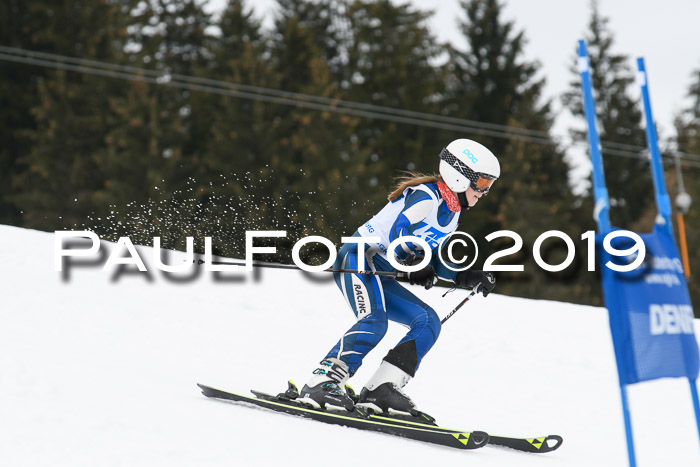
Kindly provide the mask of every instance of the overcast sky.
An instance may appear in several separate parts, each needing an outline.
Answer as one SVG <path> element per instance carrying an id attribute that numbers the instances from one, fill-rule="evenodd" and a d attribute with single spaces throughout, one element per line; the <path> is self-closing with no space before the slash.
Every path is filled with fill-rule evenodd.
<path id="1" fill-rule="evenodd" d="M 692 71 L 700 68 L 700 0 L 598 0 L 602 15 L 610 19 L 609 26 L 615 33 L 614 52 L 629 55 L 631 68 L 636 70 L 636 58 L 642 55 L 645 59 L 650 88 L 652 106 L 662 140 L 673 135 L 672 127 L 674 115 L 689 104 L 686 94 L 691 80 Z M 565 137 L 567 127 L 580 125 L 561 108 L 558 96 L 567 89 L 571 76 L 568 69 L 578 41 L 585 34 L 590 16 L 590 0 L 501 0 L 505 4 L 504 19 L 515 22 L 517 31 L 524 30 L 528 42 L 525 48 L 525 57 L 529 60 L 537 60 L 542 64 L 541 75 L 546 78 L 545 97 L 553 100 L 557 117 L 554 133 Z M 464 48 L 466 43 L 457 29 L 457 20 L 464 17 L 458 0 L 410 0 L 420 10 L 431 9 L 435 13 L 429 24 L 441 41 L 448 41 L 458 48 Z M 264 24 L 269 25 L 276 4 L 275 0 L 248 0 L 247 5 L 254 7 L 257 16 L 266 20 Z M 219 10 L 226 0 L 211 0 L 209 6 Z M 587 164 L 582 162 L 581 170 L 587 171 Z M 635 85 L 635 96 L 640 95 Z"/>

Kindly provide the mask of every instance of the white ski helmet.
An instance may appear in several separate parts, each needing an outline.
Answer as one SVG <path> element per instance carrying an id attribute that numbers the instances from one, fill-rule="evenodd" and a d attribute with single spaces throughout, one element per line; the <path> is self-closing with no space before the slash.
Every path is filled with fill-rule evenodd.
<path id="1" fill-rule="evenodd" d="M 440 154 L 439 172 L 447 186 L 456 193 L 463 193 L 471 186 L 475 190 L 482 193 L 487 193 L 492 184 L 500 175 L 500 165 L 497 158 L 488 148 L 477 142 L 467 139 L 457 139 L 447 145 Z"/>

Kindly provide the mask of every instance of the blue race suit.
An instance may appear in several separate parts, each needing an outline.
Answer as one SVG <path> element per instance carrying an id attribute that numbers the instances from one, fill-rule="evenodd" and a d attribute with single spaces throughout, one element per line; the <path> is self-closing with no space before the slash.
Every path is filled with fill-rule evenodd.
<path id="1" fill-rule="evenodd" d="M 384 359 L 413 377 L 425 354 L 432 348 L 440 333 L 440 320 L 434 310 L 405 288 L 392 277 L 346 273 L 333 273 L 336 282 L 358 320 L 343 336 L 326 356 L 338 358 L 348 364 L 351 376 L 358 370 L 364 357 L 376 346 L 386 333 L 389 320 L 405 325 L 410 330 Z M 407 188 L 400 198 L 387 204 L 379 213 L 358 229 L 354 236 L 379 237 L 382 241 L 365 245 L 361 250 L 365 260 L 365 270 L 394 271 L 387 259 L 387 248 L 390 242 L 401 236 L 413 235 L 421 238 L 429 244 L 432 250 L 432 263 L 439 277 L 453 282 L 457 273 L 443 266 L 437 255 L 440 240 L 457 228 L 459 215 L 449 210 L 441 196 L 436 183 L 428 183 Z M 358 270 L 358 244 L 346 243 L 339 252 L 334 268 Z M 399 261 L 424 253 L 419 246 L 409 243 L 396 248 L 396 256 Z"/>

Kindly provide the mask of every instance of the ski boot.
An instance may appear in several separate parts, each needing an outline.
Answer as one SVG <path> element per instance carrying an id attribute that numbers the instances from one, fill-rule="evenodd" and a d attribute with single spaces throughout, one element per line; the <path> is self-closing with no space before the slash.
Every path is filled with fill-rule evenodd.
<path id="1" fill-rule="evenodd" d="M 354 411 L 354 402 L 343 389 L 344 384 L 349 378 L 349 371 L 347 365 L 339 359 L 333 358 L 327 358 L 322 360 L 318 368 L 314 370 L 312 378 L 304 385 L 296 401 L 300 403 L 305 404 L 317 409 L 343 411 Z"/>
<path id="2" fill-rule="evenodd" d="M 410 380 L 411 376 L 387 361 L 383 361 L 375 374 L 361 391 L 356 407 L 361 408 L 371 413 L 428 424 L 435 424 L 435 418 L 416 409 L 415 403 L 401 390 Z"/>

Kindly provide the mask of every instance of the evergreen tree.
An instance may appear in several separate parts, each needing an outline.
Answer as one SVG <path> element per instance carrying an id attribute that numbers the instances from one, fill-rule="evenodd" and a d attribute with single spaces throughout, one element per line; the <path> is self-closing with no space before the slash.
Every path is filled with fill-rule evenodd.
<path id="1" fill-rule="evenodd" d="M 450 72 L 447 105 L 451 115 L 478 121 L 537 131 L 538 143 L 520 139 L 518 133 L 514 131 L 511 138 L 496 138 L 476 133 L 458 136 L 474 139 L 489 147 L 498 156 L 501 166 L 501 177 L 494 185 L 492 192 L 481 200 L 476 208 L 464 214 L 464 222 L 469 224 L 468 230 L 478 239 L 482 239 L 492 232 L 505 229 L 515 231 L 523 238 L 524 246 L 518 254 L 499 262 L 503 264 L 524 264 L 525 273 L 502 273 L 499 288 L 502 292 L 520 296 L 571 299 L 587 302 L 595 280 L 584 278 L 580 268 L 571 265 L 568 273 L 548 274 L 536 265 L 530 254 L 537 236 L 549 230 L 562 230 L 576 241 L 586 226 L 580 222 L 569 187 L 568 168 L 562 151 L 550 136 L 553 120 L 549 102 L 542 102 L 543 79 L 538 79 L 539 64 L 523 59 L 525 40 L 524 32 L 517 32 L 514 23 L 501 20 L 502 5 L 496 0 L 470 0 L 461 2 L 467 19 L 459 25 L 468 47 L 466 51 L 452 50 L 448 68 Z M 550 239 L 544 259 L 552 265 L 564 260 L 563 242 Z M 503 240 L 490 244 L 483 241 L 481 262 L 492 252 L 505 248 L 511 242 Z M 572 282 L 577 282 L 578 287 L 572 295 Z"/>
<path id="2" fill-rule="evenodd" d="M 189 195 L 200 190 L 191 182 L 201 159 L 202 140 L 208 135 L 205 121 L 209 118 L 204 109 L 193 107 L 196 100 L 190 90 L 166 85 L 170 79 L 177 79 L 177 75 L 196 76 L 210 58 L 208 29 L 212 22 L 199 3 L 193 0 L 174 1 L 152 0 L 142 2 L 131 12 L 129 28 L 129 64 L 161 72 L 160 85 L 137 81 L 128 82 L 124 93 L 109 100 L 110 119 L 105 146 L 98 156 L 106 178 L 103 189 L 96 194 L 105 206 L 113 206 L 114 213 L 101 228 L 111 235 L 129 234 L 135 241 L 150 242 L 150 236 L 161 235 L 165 247 L 182 247 L 185 235 L 196 235 L 198 207 L 197 200 Z"/>
<path id="3" fill-rule="evenodd" d="M 343 85 L 348 100 L 412 111 L 435 113 L 440 111 L 440 96 L 443 91 L 443 77 L 441 69 L 433 65 L 432 61 L 438 58 L 442 50 L 427 25 L 431 13 L 416 10 L 410 3 L 398 4 L 385 0 L 374 2 L 357 0 L 349 3 L 346 14 L 348 31 L 345 39 L 350 75 Z M 370 212 L 381 208 L 392 185 L 392 178 L 405 171 L 437 172 L 438 154 L 447 141 L 446 131 L 375 119 L 361 119 L 353 133 L 358 148 L 350 153 L 349 181 L 360 199 L 365 199 L 365 205 L 359 211 L 355 224 L 359 225 Z"/>
<path id="4" fill-rule="evenodd" d="M 613 53 L 614 35 L 608 24 L 609 20 L 600 14 L 597 2 L 593 0 L 591 4 L 592 12 L 586 39 L 590 62 L 597 116 L 604 160 L 604 173 L 610 197 L 610 216 L 614 225 L 638 231 L 649 231 L 653 222 L 653 216 L 640 220 L 643 214 L 653 207 L 653 185 L 651 179 L 649 163 L 643 153 L 639 153 L 639 157 L 621 157 L 614 154 L 614 149 L 625 148 L 619 144 L 646 148 L 645 132 L 642 123 L 642 114 L 639 102 L 631 97 L 630 88 L 635 83 L 635 76 L 629 65 L 628 56 Z M 574 116 L 584 117 L 579 74 L 576 65 L 579 55 L 573 54 L 571 70 L 573 78 L 568 92 L 563 95 L 562 101 Z M 585 131 L 571 131 L 572 137 L 576 140 L 587 143 Z"/>
<path id="5" fill-rule="evenodd" d="M 200 120 L 207 133 L 201 138 L 202 156 L 196 168 L 197 197 L 207 210 L 207 214 L 200 222 L 206 225 L 206 234 L 214 237 L 214 249 L 217 253 L 242 256 L 245 230 L 280 229 L 285 227 L 280 219 L 261 215 L 260 207 L 267 198 L 271 183 L 260 172 L 270 160 L 267 147 L 271 124 L 275 117 L 270 105 L 260 100 L 201 93 L 192 97 L 204 114 Z M 259 21 L 254 18 L 252 9 L 247 9 L 242 0 L 230 0 L 217 21 L 220 34 L 210 39 L 211 58 L 205 71 L 208 77 L 230 82 L 233 90 L 239 85 L 276 88 L 277 84 L 267 59 L 268 49 Z"/>
<path id="6" fill-rule="evenodd" d="M 263 142 L 265 125 L 272 116 L 266 113 L 266 104 L 261 101 L 232 97 L 225 97 L 215 94 L 200 94 L 198 98 L 202 107 L 207 109 L 209 117 L 207 121 L 209 134 L 203 140 L 205 158 L 200 165 L 198 180 L 207 171 L 212 174 L 242 174 L 257 167 L 259 155 L 264 147 Z M 259 21 L 254 18 L 252 10 L 246 10 L 242 0 L 230 0 L 218 20 L 220 35 L 211 39 L 211 50 L 212 58 L 207 66 L 207 76 L 229 82 L 235 90 L 236 84 L 266 87 L 274 87 L 269 66 L 265 58 L 267 49 Z"/>
<path id="7" fill-rule="evenodd" d="M 343 224 L 344 212 L 337 210 L 338 197 L 344 196 L 341 188 L 345 171 L 348 140 L 354 120 L 332 113 L 281 105 L 266 105 L 272 116 L 267 125 L 261 159 L 267 166 L 260 171 L 261 176 L 275 180 L 267 191 L 272 197 L 274 204 L 264 203 L 261 209 L 271 209 L 272 218 L 289 218 L 289 236 L 301 236 L 302 232 L 322 234 L 334 239 L 346 233 Z M 276 87 L 283 90 L 332 98 L 343 98 L 335 84 L 329 63 L 331 58 L 323 40 L 319 40 L 319 31 L 329 27 L 330 21 L 324 11 L 325 3 L 302 3 L 289 0 L 278 0 L 278 11 L 270 43 L 270 68 Z"/>
<path id="8" fill-rule="evenodd" d="M 108 106 L 108 96 L 118 94 L 121 83 L 105 78 L 70 71 L 45 69 L 33 75 L 32 84 L 37 97 L 26 101 L 34 104 L 31 111 L 33 121 L 25 120 L 26 129 L 20 133 L 26 135 L 31 145 L 20 156 L 21 169 L 14 174 L 13 186 L 18 188 L 11 199 L 17 207 L 23 211 L 23 226 L 48 230 L 84 225 L 86 213 L 95 212 L 99 218 L 102 207 L 94 195 L 103 183 L 102 172 L 94 155 L 104 144 L 104 136 L 107 131 L 105 114 L 101 111 Z M 120 62 L 125 41 L 127 16 L 134 1 L 114 2 L 95 2 L 74 0 L 57 4 L 53 2 L 32 2 L 30 9 L 31 21 L 23 25 L 22 43 L 29 49 L 110 62 Z"/>
<path id="9" fill-rule="evenodd" d="M 17 187 L 13 186 L 12 181 L 16 173 L 22 170 L 19 161 L 20 157 L 29 153 L 30 145 L 26 132 L 35 128 L 35 120 L 30 111 L 39 103 L 36 88 L 36 80 L 45 74 L 45 69 L 6 61 L 0 61 L 0 99 L 0 137 L 0 224 L 19 225 L 21 221 L 20 210 L 11 199 L 13 193 L 17 191 Z M 31 47 L 25 33 L 37 19 L 32 15 L 33 9 L 29 3 L 21 0 L 10 0 L 0 3 L 0 45 L 12 47 Z"/>
<path id="10" fill-rule="evenodd" d="M 429 15 L 415 10 L 409 5 L 395 6 L 389 1 L 371 2 L 326 0 L 302 3 L 285 0 L 279 2 L 281 14 L 273 34 L 273 65 L 280 79 L 280 88 L 363 103 L 369 103 L 420 111 L 438 111 L 437 102 L 442 83 L 440 72 L 429 62 L 440 53 L 425 23 Z M 280 119 L 281 145 L 294 144 L 298 151 L 287 152 L 287 161 L 297 165 L 302 160 L 307 175 L 289 188 L 302 187 L 301 218 L 306 219 L 306 213 L 319 212 L 314 229 L 331 232 L 330 237 L 348 235 L 374 211 L 383 205 L 393 177 L 402 169 L 416 170 L 436 167 L 437 155 L 444 140 L 436 135 L 440 132 L 378 120 L 310 111 L 280 109 L 277 115 L 288 115 Z M 302 115 L 314 131 L 298 131 L 298 115 Z M 309 197 L 304 187 L 318 191 L 319 196 Z M 296 135 L 291 141 L 285 134 Z"/>
<path id="11" fill-rule="evenodd" d="M 353 72 L 348 94 L 350 100 L 407 110 L 436 113 L 440 111 L 439 98 L 443 90 L 443 77 L 440 69 L 433 66 L 431 61 L 437 59 L 442 51 L 426 23 L 432 13 L 416 10 L 409 4 L 396 5 L 388 0 L 382 0 L 377 2 L 355 1 L 350 4 L 347 14 L 352 34 L 348 47 L 349 67 Z M 357 133 L 363 145 L 369 149 L 370 160 L 366 161 L 368 167 L 377 164 L 388 167 L 391 172 L 398 169 L 413 170 L 434 166 L 437 155 L 442 148 L 439 138 L 435 137 L 436 130 L 376 120 L 365 120 Z"/>
<path id="12" fill-rule="evenodd" d="M 546 130 L 550 127 L 549 103 L 540 104 L 543 80 L 537 78 L 538 64 L 523 60 L 525 40 L 524 32 L 516 32 L 514 23 L 503 21 L 501 17 L 502 5 L 495 0 L 471 0 L 460 3 L 466 14 L 466 21 L 458 24 L 468 48 L 463 52 L 452 48 L 448 64 L 450 85 L 447 94 L 446 107 L 452 116 L 501 125 Z M 547 175 L 554 168 L 564 169 L 564 176 L 560 173 L 554 185 L 548 183 L 540 188 L 552 188 L 566 191 L 566 169 L 564 164 L 560 163 L 538 173 L 534 172 L 533 159 L 529 154 L 527 160 L 516 161 L 514 155 L 506 149 L 512 144 L 505 138 L 497 138 L 476 133 L 469 135 L 459 135 L 477 140 L 491 149 L 501 161 L 502 174 L 493 191 L 481 204 L 490 206 L 469 213 L 470 218 L 477 218 L 475 224 L 484 226 L 484 233 L 498 230 L 504 221 L 498 218 L 498 209 L 506 202 L 514 203 L 522 201 L 516 189 L 522 185 L 514 183 L 514 178 L 524 174 L 537 177 Z M 519 153 L 537 154 L 552 149 L 528 143 Z M 535 181 L 531 179 L 525 186 Z"/>
<path id="13" fill-rule="evenodd" d="M 700 272 L 700 211 L 697 206 L 700 201 L 700 185 L 696 181 L 700 172 L 699 167 L 683 164 L 684 187 L 691 198 L 693 203 L 688 211 L 684 216 L 685 229 L 689 255 L 691 276 L 687 281 L 692 300 L 695 305 L 695 313 L 696 317 L 700 316 L 700 281 L 696 280 Z M 677 146 L 679 151 L 690 154 L 700 154 L 700 68 L 693 72 L 692 80 L 687 93 L 691 103 L 675 120 Z M 669 194 L 673 195 L 673 186 L 678 187 L 678 181 L 669 184 Z M 667 178 L 673 179 L 675 175 Z"/>
<path id="14" fill-rule="evenodd" d="M 539 102 L 545 80 L 536 77 L 540 65 L 536 62 L 528 62 L 523 59 L 524 48 L 526 41 L 523 31 L 516 32 L 514 23 L 501 20 L 502 5 L 496 0 L 471 0 L 461 2 L 461 6 L 466 14 L 466 21 L 459 24 L 459 28 L 467 44 L 467 48 L 464 52 L 452 48 L 448 65 L 450 70 L 450 90 L 447 105 L 451 115 L 478 121 L 508 126 L 516 114 L 529 114 Z M 508 143 L 508 139 L 498 139 L 480 135 L 480 139 L 497 154 L 502 153 Z M 545 105 L 539 110 L 546 114 L 550 109 Z"/>

